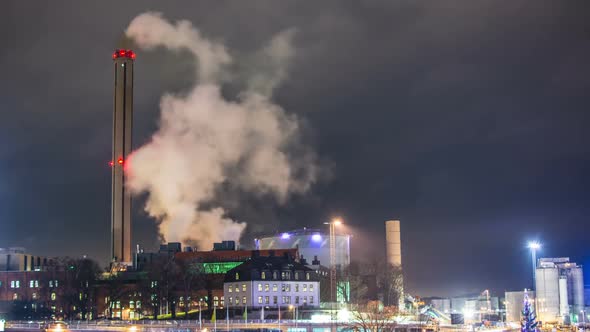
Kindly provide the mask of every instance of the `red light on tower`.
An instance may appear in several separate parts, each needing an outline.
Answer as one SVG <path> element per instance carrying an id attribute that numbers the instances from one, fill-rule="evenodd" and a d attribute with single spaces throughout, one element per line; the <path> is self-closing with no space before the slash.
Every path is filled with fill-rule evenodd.
<path id="1" fill-rule="evenodd" d="M 114 166 L 114 162 L 113 161 L 109 161 L 109 166 L 112 166 L 110 167 Z"/>
<path id="2" fill-rule="evenodd" d="M 126 54 L 125 50 L 120 50 L 119 52 L 119 56 L 125 56 L 125 52 Z"/>
<path id="3" fill-rule="evenodd" d="M 119 158 L 117 161 L 119 165 L 120 163 L 122 165 L 124 162 L 123 158 Z"/>

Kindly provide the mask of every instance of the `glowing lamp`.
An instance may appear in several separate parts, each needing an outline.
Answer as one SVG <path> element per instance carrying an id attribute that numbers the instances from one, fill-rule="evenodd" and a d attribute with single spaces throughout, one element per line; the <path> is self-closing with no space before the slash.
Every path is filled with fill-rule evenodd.
<path id="1" fill-rule="evenodd" d="M 534 242 L 529 242 L 528 244 L 528 248 L 532 249 L 534 250 L 539 249 L 541 248 L 541 244 L 539 242 L 533 241 Z"/>
<path id="2" fill-rule="evenodd" d="M 282 233 L 281 238 L 282 239 L 288 239 L 290 238 L 290 234 L 288 233 Z"/>
<path id="3" fill-rule="evenodd" d="M 113 161 L 109 161 L 109 166 L 112 166 L 110 167 L 114 166 L 114 162 Z"/>
<path id="4" fill-rule="evenodd" d="M 312 241 L 319 242 L 323 239 L 322 238 L 320 234 L 313 234 L 312 237 Z"/>
<path id="5" fill-rule="evenodd" d="M 125 161 L 121 158 L 119 158 L 117 162 L 119 163 L 117 164 L 123 164 L 124 162 Z"/>
<path id="6" fill-rule="evenodd" d="M 125 56 L 125 50 L 119 50 L 119 56 Z"/>

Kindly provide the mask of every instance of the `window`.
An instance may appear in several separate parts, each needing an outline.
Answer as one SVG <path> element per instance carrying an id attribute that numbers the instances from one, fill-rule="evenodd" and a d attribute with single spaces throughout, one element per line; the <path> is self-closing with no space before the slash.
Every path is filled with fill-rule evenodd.
<path id="1" fill-rule="evenodd" d="M 305 292 L 307 291 L 307 284 L 303 284 L 303 286 L 302 291 Z"/>
<path id="2" fill-rule="evenodd" d="M 240 290 L 239 285 L 235 285 L 235 292 L 237 292 L 235 293 L 240 292 Z"/>
<path id="3" fill-rule="evenodd" d="M 295 284 L 295 292 L 299 292 L 299 284 Z"/>
<path id="4" fill-rule="evenodd" d="M 307 296 L 304 296 L 303 299 L 303 304 L 305 305 L 307 302 Z"/>
<path id="5" fill-rule="evenodd" d="M 18 300 L 18 295 L 19 294 L 15 293 L 13 295 L 13 300 Z"/>
<path id="6" fill-rule="evenodd" d="M 299 273 L 297 272 L 295 272 L 294 275 L 295 280 L 299 280 Z"/>
<path id="7" fill-rule="evenodd" d="M 292 301 L 290 301 L 290 296 L 283 296 L 282 300 L 284 304 L 288 304 Z"/>
<path id="8" fill-rule="evenodd" d="M 277 273 L 275 270 L 273 273 L 273 279 L 275 279 L 276 281 L 277 277 Z"/>
<path id="9" fill-rule="evenodd" d="M 247 299 L 245 295 L 242 299 L 242 304 L 245 304 L 243 305 L 247 304 Z"/>
<path id="10" fill-rule="evenodd" d="M 38 280 L 30 280 L 29 284 L 30 288 L 38 288 Z"/>
<path id="11" fill-rule="evenodd" d="M 265 304 L 269 304 L 269 296 L 265 296 L 265 300 L 264 298 L 265 301 Z"/>
<path id="12" fill-rule="evenodd" d="M 158 283 L 157 281 L 152 281 L 151 284 L 151 288 L 156 288 Z"/>
<path id="13" fill-rule="evenodd" d="M 285 290 L 285 284 L 281 284 L 281 291 L 284 292 Z"/>
<path id="14" fill-rule="evenodd" d="M 238 305 L 240 304 L 240 299 L 237 295 L 235 299 L 235 304 Z"/>
<path id="15" fill-rule="evenodd" d="M 295 299 L 295 304 L 299 304 L 299 296 L 296 296 Z"/>
<path id="16" fill-rule="evenodd" d="M 19 280 L 13 281 L 15 280 L 11 281 L 11 286 L 9 287 L 14 288 L 20 288 L 20 282 Z"/>
<path id="17" fill-rule="evenodd" d="M 214 296 L 213 301 L 213 306 L 215 307 L 219 306 L 219 298 L 218 296 Z"/>
<path id="18" fill-rule="evenodd" d="M 224 304 L 224 297 L 222 296 L 220 300 L 220 304 L 223 308 Z"/>
<path id="19" fill-rule="evenodd" d="M 231 297 L 228 298 L 229 302 L 229 305 L 232 305 L 233 303 L 233 298 Z"/>
<path id="20" fill-rule="evenodd" d="M 242 284 L 242 291 L 245 292 L 247 291 L 247 287 L 246 284 Z"/>
<path id="21" fill-rule="evenodd" d="M 286 287 L 286 291 L 289 292 L 290 292 L 290 284 L 287 284 Z"/>
<path id="22" fill-rule="evenodd" d="M 129 307 L 130 309 L 134 309 L 135 307 L 135 302 L 133 301 L 129 301 Z"/>
<path id="23" fill-rule="evenodd" d="M 56 287 L 60 286 L 58 284 L 58 280 L 54 280 L 54 283 L 55 287 Z"/>
<path id="24" fill-rule="evenodd" d="M 309 272 L 306 272 L 306 280 L 310 280 L 310 276 Z"/>
<path id="25" fill-rule="evenodd" d="M 282 271 L 281 274 L 281 278 L 282 280 L 286 280 L 286 275 L 285 271 Z"/>
<path id="26" fill-rule="evenodd" d="M 263 271 L 261 273 L 261 279 L 264 279 L 262 280 L 266 279 L 266 273 L 267 272 Z"/>
<path id="27" fill-rule="evenodd" d="M 262 296 L 258 296 L 258 304 L 262 304 L 263 298 Z"/>
<path id="28" fill-rule="evenodd" d="M 236 281 L 239 280 L 240 277 L 238 272 L 236 272 L 235 275 L 235 279 Z"/>
<path id="29" fill-rule="evenodd" d="M 55 287 L 53 285 L 53 280 L 50 280 L 49 283 L 49 287 L 51 288 Z"/>
<path id="30" fill-rule="evenodd" d="M 136 308 L 139 309 L 141 308 L 141 301 L 137 301 L 136 304 Z"/>
<path id="31" fill-rule="evenodd" d="M 313 292 L 314 286 L 313 288 L 313 284 L 309 284 L 309 291 L 312 292 Z"/>
<path id="32" fill-rule="evenodd" d="M 275 304 L 276 305 L 278 301 L 278 297 L 277 296 L 273 296 L 273 304 Z"/>
<path id="33" fill-rule="evenodd" d="M 230 293 L 234 290 L 233 289 L 232 285 L 229 285 L 228 290 L 229 294 Z"/>
<path id="34" fill-rule="evenodd" d="M 265 292 L 267 292 L 269 291 L 269 284 L 265 284 L 265 288 L 264 286 Z"/>
<path id="35" fill-rule="evenodd" d="M 278 287 L 277 284 L 273 284 L 273 290 L 274 292 L 278 291 Z"/>
<path id="36" fill-rule="evenodd" d="M 262 286 L 263 285 L 259 283 L 258 286 L 258 291 L 262 291 L 263 290 Z"/>
<path id="37" fill-rule="evenodd" d="M 37 293 L 35 292 L 33 293 L 32 294 L 32 299 L 35 299 L 33 300 L 37 299 Z"/>
<path id="38" fill-rule="evenodd" d="M 309 298 L 309 302 L 312 303 L 314 302 L 314 300 L 313 296 L 310 296 Z"/>

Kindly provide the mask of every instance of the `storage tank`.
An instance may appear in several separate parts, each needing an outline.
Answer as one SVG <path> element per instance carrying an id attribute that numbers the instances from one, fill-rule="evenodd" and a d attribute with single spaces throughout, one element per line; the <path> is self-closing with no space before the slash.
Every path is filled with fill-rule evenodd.
<path id="1" fill-rule="evenodd" d="M 568 271 L 570 279 L 572 301 L 574 312 L 578 313 L 582 310 L 584 310 L 584 291 L 583 270 L 581 266 L 577 265 L 577 266 L 570 268 Z"/>
<path id="2" fill-rule="evenodd" d="M 568 284 L 567 277 L 565 276 L 560 276 L 559 279 L 559 296 L 560 310 L 560 314 L 564 319 L 569 315 L 568 294 Z"/>
<path id="3" fill-rule="evenodd" d="M 387 260 L 390 265 L 398 266 L 402 266 L 401 247 L 401 243 L 400 220 L 390 220 L 385 222 L 386 228 L 386 242 Z"/>
<path id="4" fill-rule="evenodd" d="M 536 269 L 536 284 L 537 306 L 537 315 L 540 321 L 547 323 L 556 322 L 560 321 L 559 277 L 559 269 L 555 266 L 553 267 L 541 267 Z"/>
<path id="5" fill-rule="evenodd" d="M 303 229 L 280 233 L 272 236 L 262 237 L 256 240 L 257 246 L 260 250 L 275 249 L 285 249 L 298 248 L 299 254 L 310 263 L 316 255 L 322 266 L 330 267 L 330 238 L 329 234 L 317 229 L 309 229 L 305 228 Z M 335 236 L 335 265 L 341 267 L 346 266 L 350 264 L 350 235 L 337 233 Z"/>

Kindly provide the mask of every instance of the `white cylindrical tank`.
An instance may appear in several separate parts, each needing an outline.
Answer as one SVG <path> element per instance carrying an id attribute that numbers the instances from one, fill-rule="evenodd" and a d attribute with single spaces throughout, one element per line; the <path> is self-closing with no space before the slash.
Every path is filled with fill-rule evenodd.
<path id="1" fill-rule="evenodd" d="M 548 267 L 546 268 L 542 267 L 536 269 L 536 284 L 537 306 L 536 312 L 539 320 L 545 323 L 557 322 L 560 320 L 559 275 L 557 267 Z"/>
<path id="2" fill-rule="evenodd" d="M 568 284 L 566 276 L 560 276 L 559 279 L 559 295 L 560 313 L 561 317 L 565 317 L 569 315 L 568 293 L 567 284 Z"/>
<path id="3" fill-rule="evenodd" d="M 387 262 L 391 265 L 398 266 L 402 266 L 401 247 L 401 243 L 400 220 L 390 220 L 385 222 L 386 228 L 386 246 Z"/>
<path id="4" fill-rule="evenodd" d="M 571 269 L 571 281 L 573 297 L 573 306 L 577 313 L 584 309 L 585 306 L 584 301 L 584 290 L 583 271 L 581 266 L 577 266 Z"/>

